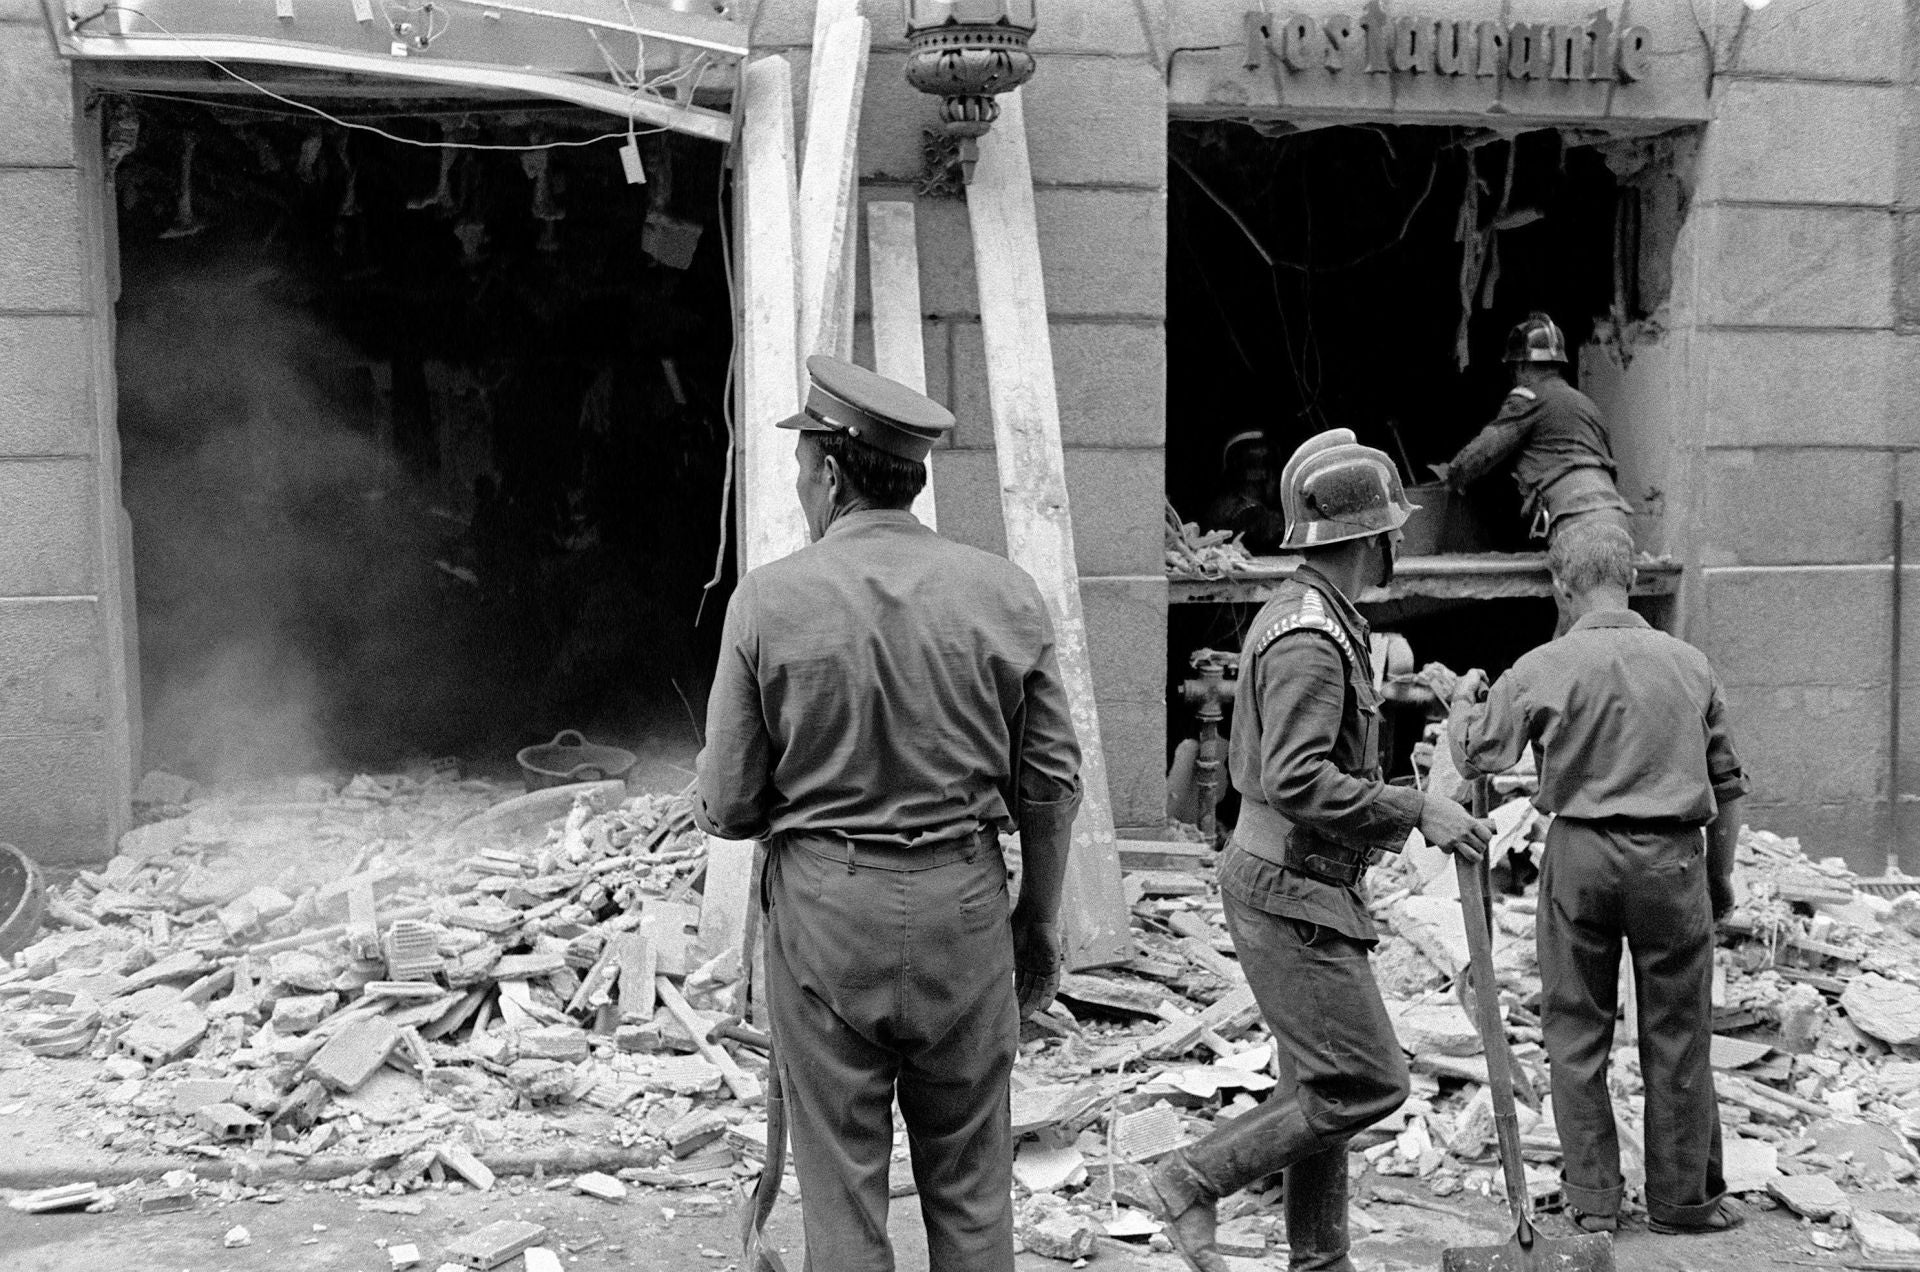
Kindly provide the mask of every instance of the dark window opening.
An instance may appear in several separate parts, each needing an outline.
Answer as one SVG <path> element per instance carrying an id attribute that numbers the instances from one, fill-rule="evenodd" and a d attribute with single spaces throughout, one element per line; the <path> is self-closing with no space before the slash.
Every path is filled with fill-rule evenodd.
<path id="1" fill-rule="evenodd" d="M 1583 357 L 1630 365 L 1636 341 L 1656 339 L 1671 283 L 1673 245 L 1686 213 L 1693 132 L 1631 138 L 1565 128 L 1502 134 L 1476 128 L 1364 124 L 1310 128 L 1231 121 L 1176 121 L 1171 125 L 1169 190 L 1167 498 L 1180 518 L 1213 529 L 1221 496 L 1237 485 L 1222 456 L 1229 439 L 1253 429 L 1266 435 L 1268 506 L 1278 513 L 1281 468 L 1296 445 L 1323 429 L 1345 427 L 1395 459 L 1405 483 L 1439 493 L 1430 465 L 1446 462 L 1491 420 L 1512 385 L 1503 356 L 1508 330 L 1535 309 L 1549 313 L 1565 332 L 1576 385 Z M 1556 614 L 1550 599 L 1509 597 L 1490 584 L 1484 599 L 1400 602 L 1372 609 L 1373 625 L 1408 636 L 1416 659 L 1498 671 L 1551 635 Z M 1522 522 L 1519 494 L 1505 465 L 1458 500 L 1426 552 L 1526 552 L 1543 550 Z M 1257 604 L 1175 604 L 1169 626 L 1169 702 L 1195 648 L 1239 649 Z M 1418 717 L 1396 728 L 1388 772 L 1405 772 Z M 1170 747 L 1195 733 L 1191 710 L 1171 710 Z M 1608 420 L 1617 453 L 1627 421 Z"/>
<path id="2" fill-rule="evenodd" d="M 394 765 L 447 754 L 510 773 L 514 750 L 571 726 L 669 765 L 689 763 L 728 579 L 697 613 L 716 559 L 727 437 L 722 407 L 733 335 L 718 220 L 721 148 L 666 134 L 639 138 L 649 182 L 627 184 L 615 140 L 547 149 L 453 150 L 411 146 L 254 103 L 190 102 L 135 95 L 108 101 L 104 139 L 119 201 L 118 373 L 125 504 L 132 520 L 146 763 L 203 779 Z M 620 129 L 586 110 L 363 99 L 328 102 L 329 111 L 416 141 L 519 147 L 591 139 Z"/>

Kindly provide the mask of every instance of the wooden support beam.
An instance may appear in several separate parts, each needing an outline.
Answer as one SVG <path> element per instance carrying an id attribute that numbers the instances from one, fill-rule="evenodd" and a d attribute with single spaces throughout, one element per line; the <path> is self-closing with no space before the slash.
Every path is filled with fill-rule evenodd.
<path id="1" fill-rule="evenodd" d="M 858 174 L 857 163 L 848 166 L 848 213 L 842 225 L 842 251 L 845 267 L 840 270 L 840 285 L 833 302 L 835 316 L 843 320 L 830 325 L 831 343 L 815 347 L 812 351 L 851 360 L 853 349 L 853 314 L 855 306 L 857 233 L 858 206 L 857 202 Z M 813 104 L 823 99 L 822 72 L 828 62 L 817 54 L 827 44 L 829 31 L 841 20 L 860 18 L 861 0 L 817 0 L 812 46 L 816 54 L 810 62 L 808 119 L 810 128 L 813 115 Z"/>
<path id="2" fill-rule="evenodd" d="M 806 353 L 840 354 L 851 347 L 851 293 L 843 274 L 853 269 L 849 220 L 853 213 L 852 187 L 856 168 L 858 128 L 871 40 L 871 25 L 857 14 L 836 20 L 814 50 L 807 121 L 805 157 L 800 171 L 799 202 L 800 348 Z"/>
<path id="3" fill-rule="evenodd" d="M 1114 827 L 1082 605 L 1061 438 L 1058 404 L 1021 91 L 1002 96 L 1002 117 L 980 143 L 980 161 L 968 196 L 996 450 L 1009 557 L 1035 578 L 1054 621 L 1058 658 L 1082 752 L 1083 801 L 1074 829 L 1063 916 L 1067 930 L 1069 966 L 1077 968 L 1121 962 L 1133 954 Z"/>
<path id="4" fill-rule="evenodd" d="M 798 412 L 802 398 L 798 311 L 795 144 L 791 67 L 784 57 L 773 56 L 750 63 L 744 74 L 741 172 L 742 350 L 742 395 L 737 427 L 742 454 L 742 567 L 750 569 L 793 552 L 807 542 L 806 522 L 793 494 L 798 472 L 793 453 L 793 435 L 776 429 L 777 422 Z"/>
<path id="5" fill-rule="evenodd" d="M 925 357 L 919 272 L 915 205 L 911 202 L 874 201 L 865 206 L 875 371 L 919 392 L 926 393 Z M 933 477 L 930 457 L 928 483 L 912 507 L 917 518 L 931 528 L 937 528 Z"/>

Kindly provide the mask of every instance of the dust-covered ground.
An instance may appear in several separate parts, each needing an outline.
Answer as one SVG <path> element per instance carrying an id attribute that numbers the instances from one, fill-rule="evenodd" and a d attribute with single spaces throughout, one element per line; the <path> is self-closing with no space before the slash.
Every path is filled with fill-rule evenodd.
<path id="1" fill-rule="evenodd" d="M 549 1229 L 544 1243 L 577 1272 L 623 1272 L 709 1268 L 718 1272 L 739 1267 L 738 1228 L 730 1205 L 719 1215 L 689 1217 L 688 1192 L 635 1188 L 623 1202 L 606 1202 L 527 1179 L 504 1180 L 490 1193 L 435 1188 L 411 1196 L 422 1207 L 419 1216 L 363 1210 L 361 1198 L 322 1186 L 282 1184 L 245 1201 L 202 1196 L 191 1211 L 143 1216 L 131 1200 L 112 1213 L 27 1216 L 0 1211 L 0 1264 L 13 1272 L 287 1272 L 390 1272 L 387 1245 L 417 1245 L 423 1269 L 436 1269 L 446 1246 L 462 1234 L 500 1219 L 527 1219 Z M 1812 1242 L 1813 1228 L 1782 1211 L 1761 1211 L 1737 1232 L 1713 1237 L 1660 1237 L 1632 1224 L 1618 1239 L 1614 1259 L 1619 1272 L 1717 1272 L 1790 1266 L 1841 1267 L 1859 1255 L 1828 1252 Z M 1355 1265 L 1363 1272 L 1437 1269 L 1445 1247 L 1505 1241 L 1504 1209 L 1483 1198 L 1454 1199 L 1456 1215 L 1387 1203 L 1363 1180 L 1356 1190 L 1367 1219 L 1384 1230 L 1362 1238 L 1356 1228 Z M 1178 1272 L 1186 1266 L 1174 1255 L 1103 1238 L 1085 1266 L 1108 1272 Z M 891 1230 L 902 1272 L 928 1266 L 915 1200 L 908 1196 L 894 1202 Z M 805 1266 L 799 1206 L 787 1197 L 776 1210 L 770 1232 L 791 1272 Z M 1271 1249 L 1264 1257 L 1231 1260 L 1240 1269 L 1285 1268 L 1285 1249 Z M 1018 1257 L 1019 1272 L 1066 1268 L 1068 1264 L 1029 1253 Z M 222 1239 L 234 1226 L 246 1227 L 251 1244 L 226 1249 Z M 523 1260 L 515 1258 L 504 1267 L 519 1272 Z M 1565 1231 L 1549 1216 L 1549 1234 Z"/>

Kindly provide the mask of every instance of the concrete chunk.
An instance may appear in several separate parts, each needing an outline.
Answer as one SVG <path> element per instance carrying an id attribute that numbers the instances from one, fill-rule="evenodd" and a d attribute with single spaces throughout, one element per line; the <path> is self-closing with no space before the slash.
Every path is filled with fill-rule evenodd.
<path id="1" fill-rule="evenodd" d="M 319 995 L 294 995 L 282 998 L 275 1003 L 270 1022 L 275 1032 L 282 1035 L 296 1035 L 310 1032 L 337 1008 L 339 999 L 335 993 Z"/>
<path id="2" fill-rule="evenodd" d="M 1871 1261 L 1898 1261 L 1913 1265 L 1915 1260 L 1920 1258 L 1920 1235 L 1892 1219 L 1873 1210 L 1858 1210 L 1852 1216 L 1852 1226 L 1859 1240 L 1862 1253 Z"/>
<path id="3" fill-rule="evenodd" d="M 1396 1035 L 1403 1050 L 1411 1054 L 1431 1053 L 1454 1056 L 1472 1056 L 1482 1051 L 1482 1044 L 1473 1023 L 1456 1003 L 1405 1004 L 1389 1002 L 1387 1009 Z"/>
<path id="4" fill-rule="evenodd" d="M 1888 979 L 1870 972 L 1851 979 L 1841 997 L 1841 1006 L 1853 1024 L 1867 1034 L 1895 1047 L 1920 1042 L 1920 987 Z"/>
<path id="5" fill-rule="evenodd" d="M 237 1105 L 225 1102 L 204 1105 L 195 1111 L 194 1120 L 197 1125 L 220 1141 L 243 1140 L 252 1135 L 261 1125 L 259 1119 Z"/>
<path id="6" fill-rule="evenodd" d="M 1768 1184 L 1770 1193 L 1799 1215 L 1817 1221 L 1850 1211 L 1850 1202 L 1833 1178 L 1822 1173 L 1779 1177 Z"/>
<path id="7" fill-rule="evenodd" d="M 206 1034 L 209 1024 L 206 1014 L 196 1005 L 184 1001 L 140 1018 L 117 1041 L 120 1050 L 152 1067 L 171 1063 L 187 1054 Z"/>
<path id="8" fill-rule="evenodd" d="M 494 1187 L 495 1173 L 466 1149 L 457 1145 L 442 1145 L 435 1150 L 441 1163 L 478 1190 L 487 1191 Z"/>
<path id="9" fill-rule="evenodd" d="M 626 1185 L 612 1176 L 599 1172 L 588 1172 L 575 1178 L 573 1184 L 574 1190 L 608 1201 L 623 1201 L 628 1193 Z"/>
<path id="10" fill-rule="evenodd" d="M 501 1220 L 484 1226 L 450 1244 L 445 1251 L 447 1258 L 463 1267 L 479 1269 L 483 1272 L 498 1266 L 530 1249 L 545 1236 L 546 1230 L 543 1225 L 517 1220 Z"/>
<path id="11" fill-rule="evenodd" d="M 356 1021 L 342 1029 L 308 1062 L 308 1073 L 334 1090 L 350 1092 L 358 1089 L 383 1065 L 399 1042 L 399 1033 L 390 1022 L 379 1016 Z"/>

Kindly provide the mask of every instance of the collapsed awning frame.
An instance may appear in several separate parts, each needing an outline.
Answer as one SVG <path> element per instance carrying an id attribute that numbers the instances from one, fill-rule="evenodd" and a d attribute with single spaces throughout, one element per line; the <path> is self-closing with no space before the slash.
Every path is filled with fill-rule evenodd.
<path id="1" fill-rule="evenodd" d="M 104 63 L 201 62 L 224 68 L 231 64 L 272 65 L 559 100 L 641 124 L 727 144 L 735 131 L 731 114 L 566 71 L 367 52 L 306 42 L 244 35 L 181 34 L 93 29 L 115 12 L 139 15 L 137 9 L 87 0 L 43 0 L 50 30 L 61 54 L 73 60 Z M 640 5 L 625 6 L 634 21 L 624 22 L 509 1 L 458 0 L 491 16 L 504 12 L 554 23 L 569 23 L 651 39 L 726 58 L 743 59 L 747 51 L 744 29 L 729 21 Z"/>

